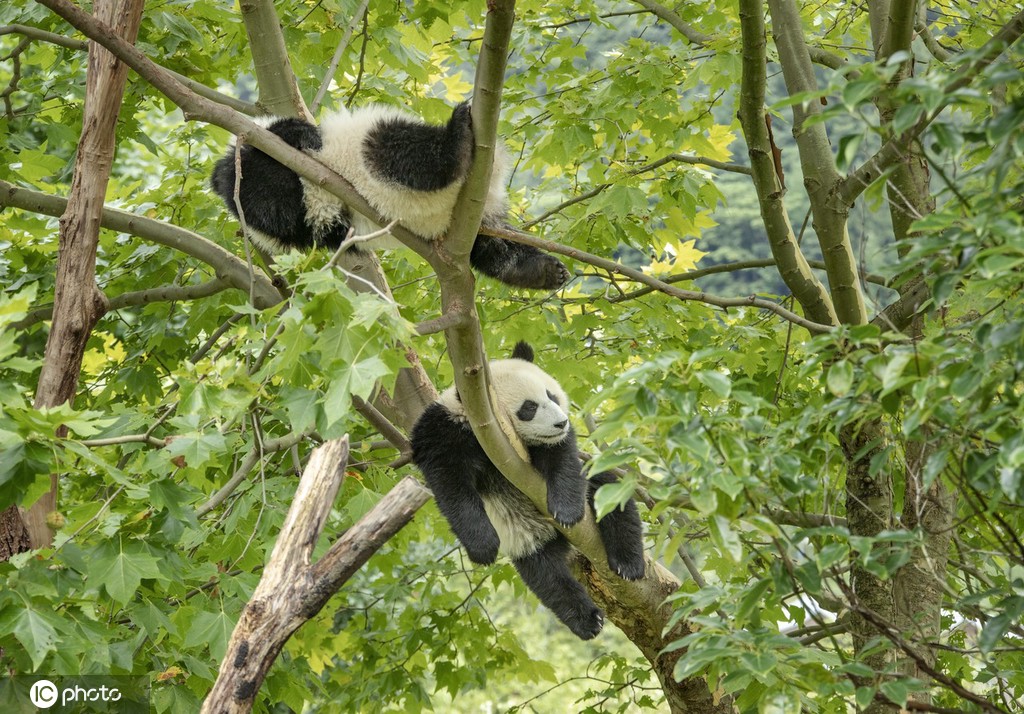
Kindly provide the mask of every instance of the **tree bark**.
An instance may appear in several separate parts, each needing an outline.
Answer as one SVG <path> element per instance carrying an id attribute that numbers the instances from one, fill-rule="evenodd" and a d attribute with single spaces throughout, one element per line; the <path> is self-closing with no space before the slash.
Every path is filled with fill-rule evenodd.
<path id="1" fill-rule="evenodd" d="M 90 42 L 82 130 L 67 209 L 61 217 L 53 318 L 34 404 L 36 408 L 51 407 L 72 401 L 76 391 L 86 343 L 93 327 L 107 309 L 107 300 L 95 284 L 95 264 L 103 202 L 115 151 L 115 129 L 123 95 L 128 68 L 99 44 Z M 144 0 L 97 0 L 94 6 L 95 17 L 112 28 L 115 35 L 133 44 L 138 31 Z M 45 547 L 52 542 L 53 534 L 47 524 L 47 514 L 56 509 L 58 478 L 52 473 L 50 489 L 23 514 L 31 548 Z M 1 526 L 16 528 L 10 516 L 5 516 Z M 0 540 L 11 542 L 11 531 L 3 530 Z"/>
<path id="2" fill-rule="evenodd" d="M 317 614 L 333 594 L 389 539 L 401 529 L 431 496 L 414 478 L 406 477 L 330 547 L 316 563 L 311 562 L 311 557 L 344 476 L 348 453 L 348 438 L 344 437 L 318 447 L 313 453 L 304 472 L 273 552 L 253 595 L 235 627 L 217 678 L 200 711 L 206 714 L 250 712 L 263 680 L 289 637 L 305 622 Z"/>

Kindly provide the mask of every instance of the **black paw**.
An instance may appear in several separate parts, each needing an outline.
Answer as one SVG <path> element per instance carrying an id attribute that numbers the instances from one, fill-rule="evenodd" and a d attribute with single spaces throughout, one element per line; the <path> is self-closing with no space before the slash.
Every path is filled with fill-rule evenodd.
<path id="1" fill-rule="evenodd" d="M 494 563 L 497 557 L 500 542 L 496 534 L 477 539 L 471 544 L 463 543 L 463 544 L 471 561 L 480 565 L 488 565 Z"/>
<path id="2" fill-rule="evenodd" d="M 537 289 L 553 290 L 562 286 L 570 279 L 571 275 L 569 271 L 562 262 L 550 255 L 541 255 L 535 259 L 535 272 L 536 284 L 528 286 Z"/>
<path id="3" fill-rule="evenodd" d="M 609 566 L 617 575 L 625 580 L 632 581 L 638 580 L 643 578 L 645 574 L 645 561 L 642 553 L 638 555 L 632 554 L 622 554 L 608 551 L 607 555 Z"/>
<path id="4" fill-rule="evenodd" d="M 548 509 L 555 521 L 560 525 L 564 527 L 569 527 L 573 526 L 582 520 L 585 512 L 585 506 L 582 498 L 577 502 L 569 498 L 563 498 L 557 503 L 553 502 L 551 498 L 551 493 L 549 490 Z"/>
<path id="5" fill-rule="evenodd" d="M 593 638 L 599 634 L 603 627 L 604 621 L 604 613 L 599 609 L 595 607 L 590 607 L 586 609 L 574 612 L 563 619 L 564 624 L 576 635 L 583 640 L 588 640 Z"/>

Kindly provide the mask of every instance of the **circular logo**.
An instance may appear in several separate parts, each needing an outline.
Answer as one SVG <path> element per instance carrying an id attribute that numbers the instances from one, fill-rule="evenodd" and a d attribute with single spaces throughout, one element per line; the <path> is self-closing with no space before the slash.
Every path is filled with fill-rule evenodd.
<path id="1" fill-rule="evenodd" d="M 57 686 L 49 680 L 41 679 L 34 683 L 30 690 L 30 699 L 32 704 L 40 708 L 47 709 L 53 706 L 57 701 L 59 692 Z"/>

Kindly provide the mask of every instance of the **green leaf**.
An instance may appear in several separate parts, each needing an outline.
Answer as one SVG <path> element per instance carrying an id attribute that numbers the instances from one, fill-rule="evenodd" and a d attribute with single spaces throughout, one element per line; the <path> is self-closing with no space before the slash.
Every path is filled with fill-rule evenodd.
<path id="1" fill-rule="evenodd" d="M 141 544 L 130 543 L 126 546 L 124 537 L 100 546 L 93 553 L 88 575 L 91 583 L 97 586 L 102 585 L 109 595 L 121 605 L 127 604 L 135 595 L 143 578 L 162 579 L 158 560 L 144 550 Z"/>
<path id="2" fill-rule="evenodd" d="M 612 511 L 623 506 L 632 498 L 636 486 L 635 479 L 628 477 L 616 482 L 602 485 L 595 494 L 594 499 L 597 521 Z"/>
<path id="3" fill-rule="evenodd" d="M 854 368 L 849 362 L 844 361 L 834 363 L 830 366 L 826 378 L 826 385 L 830 393 L 837 397 L 841 397 L 847 394 L 852 386 L 854 375 Z"/>
<path id="4" fill-rule="evenodd" d="M 712 371 L 701 371 L 696 373 L 695 378 L 710 389 L 719 397 L 724 398 L 728 397 L 732 388 L 732 384 L 727 376 L 718 372 Z"/>
<path id="5" fill-rule="evenodd" d="M 8 607 L 0 617 L 0 632 L 12 632 L 32 659 L 33 667 L 38 670 L 49 653 L 56 650 L 58 641 L 58 632 L 61 625 L 60 620 L 55 614 L 38 609 L 32 603 L 25 607 Z"/>

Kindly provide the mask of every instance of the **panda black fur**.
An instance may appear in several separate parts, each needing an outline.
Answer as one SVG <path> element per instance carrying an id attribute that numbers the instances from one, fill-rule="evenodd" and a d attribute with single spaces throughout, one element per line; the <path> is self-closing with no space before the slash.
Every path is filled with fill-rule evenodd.
<path id="1" fill-rule="evenodd" d="M 471 165 L 474 146 L 470 107 L 461 103 L 444 126 L 431 125 L 400 109 L 378 105 L 337 112 L 326 117 L 319 128 L 299 118 L 269 118 L 261 121 L 267 129 L 291 145 L 316 157 L 350 182 L 359 193 L 387 220 L 396 220 L 415 233 L 430 240 L 446 234 L 457 198 Z M 361 235 L 379 228 L 326 191 L 314 185 L 253 146 L 243 145 L 240 153 L 241 173 L 239 199 L 250 239 L 271 254 L 291 249 L 338 248 L 351 226 Z M 469 260 L 481 272 L 516 287 L 554 289 L 568 281 L 569 273 L 560 261 L 534 248 L 482 234 L 477 237 Z M 502 148 L 496 152 L 481 224 L 488 226 L 502 225 L 507 213 L 507 156 Z M 235 200 L 236 167 L 234 146 L 215 165 L 210 184 L 234 215 L 239 216 Z"/>
<path id="2" fill-rule="evenodd" d="M 421 415 L 412 432 L 413 461 L 423 473 L 440 510 L 473 561 L 480 564 L 493 563 L 499 551 L 509 556 L 524 582 L 550 610 L 581 639 L 591 639 L 601 630 L 605 616 L 570 572 L 571 545 L 525 495 L 507 481 L 487 457 L 468 424 L 463 406 L 453 385 Z M 532 465 L 547 481 L 547 508 L 557 522 L 568 527 L 582 520 L 587 501 L 593 509 L 593 493 L 602 485 L 617 480 L 610 472 L 584 478 L 574 431 L 568 420 L 568 397 L 555 379 L 533 364 L 533 348 L 521 341 L 513 351 L 512 358 L 489 362 L 490 378 L 498 406 L 527 448 Z M 641 522 L 633 500 L 603 517 L 597 525 L 611 568 L 625 580 L 641 579 L 645 570 Z"/>

